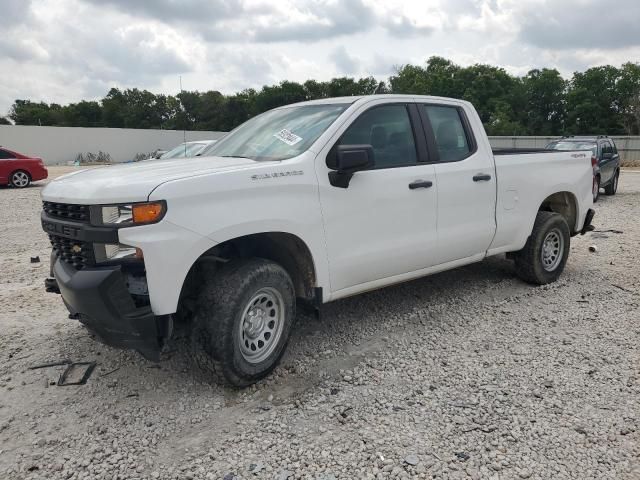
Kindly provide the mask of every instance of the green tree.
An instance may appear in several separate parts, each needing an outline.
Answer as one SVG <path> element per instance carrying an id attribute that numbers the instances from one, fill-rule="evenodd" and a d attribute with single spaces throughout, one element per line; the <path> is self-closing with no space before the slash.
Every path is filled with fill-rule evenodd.
<path id="1" fill-rule="evenodd" d="M 497 110 L 497 106 L 505 103 L 512 104 L 514 99 L 510 95 L 517 84 L 517 80 L 508 74 L 504 69 L 487 65 L 477 64 L 472 66 L 460 69 L 456 77 L 456 83 L 462 91 L 461 98 L 470 102 L 474 105 L 483 123 L 488 124 L 491 119 L 492 113 Z M 512 109 L 509 113 L 509 121 L 514 121 L 517 113 Z"/>
<path id="2" fill-rule="evenodd" d="M 94 127 L 99 127 L 103 126 L 102 117 L 102 108 L 99 102 L 93 101 L 80 101 L 80 102 L 62 107 L 61 115 L 63 124 L 65 126 Z"/>
<path id="3" fill-rule="evenodd" d="M 283 81 L 279 85 L 269 86 L 263 86 L 261 90 L 256 97 L 256 104 L 257 112 L 261 113 L 270 109 L 289 104 L 304 101 L 306 100 L 306 92 L 303 85 L 295 82 Z"/>
<path id="4" fill-rule="evenodd" d="M 617 104 L 619 112 L 622 117 L 622 123 L 626 134 L 631 135 L 636 135 L 640 134 L 640 64 L 630 62 L 623 65 L 620 71 L 620 75 L 616 86 L 617 94 Z"/>
<path id="5" fill-rule="evenodd" d="M 29 100 L 16 100 L 11 108 L 9 116 L 17 125 L 41 125 L 45 126 L 58 125 L 62 124 L 62 107 L 57 104 L 47 104 L 43 102 L 33 102 Z"/>
<path id="6" fill-rule="evenodd" d="M 307 80 L 303 85 L 306 92 L 306 96 L 307 100 L 321 99 L 329 97 L 328 92 L 328 87 L 327 82 L 319 82 L 315 80 Z"/>
<path id="7" fill-rule="evenodd" d="M 258 91 L 250 89 L 226 96 L 217 91 L 183 91 L 176 95 L 154 94 L 145 90 L 112 88 L 101 101 L 82 101 L 63 106 L 21 99 L 14 102 L 9 117 L 18 125 L 101 126 L 124 128 L 150 128 L 218 130 L 228 131 L 252 117 L 271 108 L 311 99 L 384 93 L 421 94 L 466 99 L 474 104 L 489 134 L 512 135 L 558 135 L 564 133 L 640 134 L 640 63 L 628 63 L 619 68 L 608 66 L 598 67 L 575 73 L 570 81 L 564 80 L 556 69 L 533 69 L 523 77 L 512 76 L 502 68 L 480 64 L 462 67 L 444 58 L 433 56 L 423 66 L 404 64 L 386 82 L 370 77 L 359 78 L 339 77 L 327 81 L 309 80 L 303 83 L 284 81 L 276 85 L 265 85 Z"/>
<path id="8" fill-rule="evenodd" d="M 220 129 L 224 131 L 229 131 L 246 121 L 258 113 L 256 105 L 257 92 L 253 89 L 248 89 L 227 98 L 224 115 L 223 114 L 224 122 Z"/>
<path id="9" fill-rule="evenodd" d="M 582 73 L 576 71 L 569 85 L 567 96 L 567 120 L 566 131 L 573 134 L 624 134 L 624 128 L 621 116 L 619 112 L 620 105 L 617 97 L 616 83 L 620 73 L 619 69 L 612 66 L 593 67 Z"/>
<path id="10" fill-rule="evenodd" d="M 395 75 L 389 78 L 390 90 L 394 93 L 402 93 L 426 95 L 443 96 L 455 98 L 462 98 L 464 91 L 460 83 L 460 76 L 461 68 L 450 61 L 441 57 L 434 56 L 428 60 L 425 67 L 410 65 L 401 66 L 397 71 Z"/>
<path id="11" fill-rule="evenodd" d="M 116 88 L 111 88 L 110 90 L 101 102 L 103 111 L 102 117 L 105 126 L 113 128 L 125 128 L 125 120 L 126 100 L 122 92 Z"/>
<path id="12" fill-rule="evenodd" d="M 524 116 L 523 122 L 529 135 L 556 135 L 564 130 L 564 123 L 566 116 L 566 82 L 557 70 L 545 68 L 541 70 L 536 69 L 532 70 L 522 79 L 524 91 L 525 103 L 523 107 Z"/>

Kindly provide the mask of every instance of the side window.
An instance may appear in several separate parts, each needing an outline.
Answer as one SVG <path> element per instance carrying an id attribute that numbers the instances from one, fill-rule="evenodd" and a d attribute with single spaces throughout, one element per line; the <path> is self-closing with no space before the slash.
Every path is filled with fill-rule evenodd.
<path id="1" fill-rule="evenodd" d="M 360 115 L 348 128 L 343 134 L 340 140 L 340 145 L 358 145 L 367 144 L 373 146 L 375 169 L 413 165 L 417 163 L 417 157 L 413 131 L 406 105 L 386 105 L 372 108 Z"/>
<path id="2" fill-rule="evenodd" d="M 605 154 L 610 154 L 612 153 L 612 149 L 611 145 L 608 141 L 604 141 L 602 145 L 602 153 Z"/>
<path id="3" fill-rule="evenodd" d="M 611 146 L 611 150 L 614 155 L 618 153 L 617 150 L 617 148 L 615 144 L 612 140 L 609 140 L 608 142 L 610 145 Z"/>
<path id="4" fill-rule="evenodd" d="M 8 159 L 13 158 L 13 155 L 6 151 L 2 149 L 0 149 L 0 160 L 4 159 Z"/>
<path id="5" fill-rule="evenodd" d="M 422 105 L 431 124 L 435 137 L 436 144 L 439 152 L 440 161 L 448 162 L 461 160 L 469 156 L 472 150 L 469 144 L 469 137 L 466 132 L 458 107 Z"/>

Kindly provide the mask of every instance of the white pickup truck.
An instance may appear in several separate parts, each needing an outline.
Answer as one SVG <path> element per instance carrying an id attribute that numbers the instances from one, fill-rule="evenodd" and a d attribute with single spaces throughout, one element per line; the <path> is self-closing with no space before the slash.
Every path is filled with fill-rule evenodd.
<path id="1" fill-rule="evenodd" d="M 295 319 L 297 301 L 316 306 L 341 298 L 505 254 L 514 260 L 516 274 L 529 283 L 544 284 L 558 279 L 568 258 L 571 236 L 593 229 L 591 152 L 529 151 L 492 151 L 478 115 L 469 102 L 437 97 L 381 95 L 326 99 L 295 104 L 268 111 L 238 127 L 201 157 L 104 167 L 73 173 L 52 182 L 43 190 L 42 226 L 52 242 L 52 277 L 45 282 L 48 290 L 60 293 L 71 314 L 109 345 L 136 349 L 148 358 L 157 359 L 178 328 L 189 333 L 196 360 L 222 381 L 241 387 L 268 375 L 283 354 Z"/>

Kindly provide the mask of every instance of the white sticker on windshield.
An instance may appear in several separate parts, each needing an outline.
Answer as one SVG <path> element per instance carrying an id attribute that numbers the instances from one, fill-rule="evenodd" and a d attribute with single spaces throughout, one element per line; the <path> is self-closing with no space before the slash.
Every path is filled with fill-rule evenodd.
<path id="1" fill-rule="evenodd" d="M 282 129 L 282 130 L 273 135 L 273 136 L 277 138 L 283 142 L 291 146 L 295 145 L 302 140 L 302 138 L 294 134 L 287 129 Z"/>

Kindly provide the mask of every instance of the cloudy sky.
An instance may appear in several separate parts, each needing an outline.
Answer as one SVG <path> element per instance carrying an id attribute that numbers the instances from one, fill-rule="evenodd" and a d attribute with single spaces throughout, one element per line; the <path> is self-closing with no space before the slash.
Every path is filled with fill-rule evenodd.
<path id="1" fill-rule="evenodd" d="M 62 103 L 103 97 L 112 86 L 145 88 L 157 93 L 177 94 L 181 75 L 185 90 L 217 90 L 227 93 L 284 80 L 329 79 L 337 75 L 388 77 L 398 65 L 407 63 L 422 64 L 429 56 L 441 55 L 463 65 L 481 62 L 499 65 L 516 74 L 525 74 L 531 67 L 557 67 L 564 75 L 596 65 L 640 60 L 640 0 L 406 0 L 0 0 L 0 16 L 3 26 L 0 43 L 0 115 L 6 113 L 15 98 Z"/>

